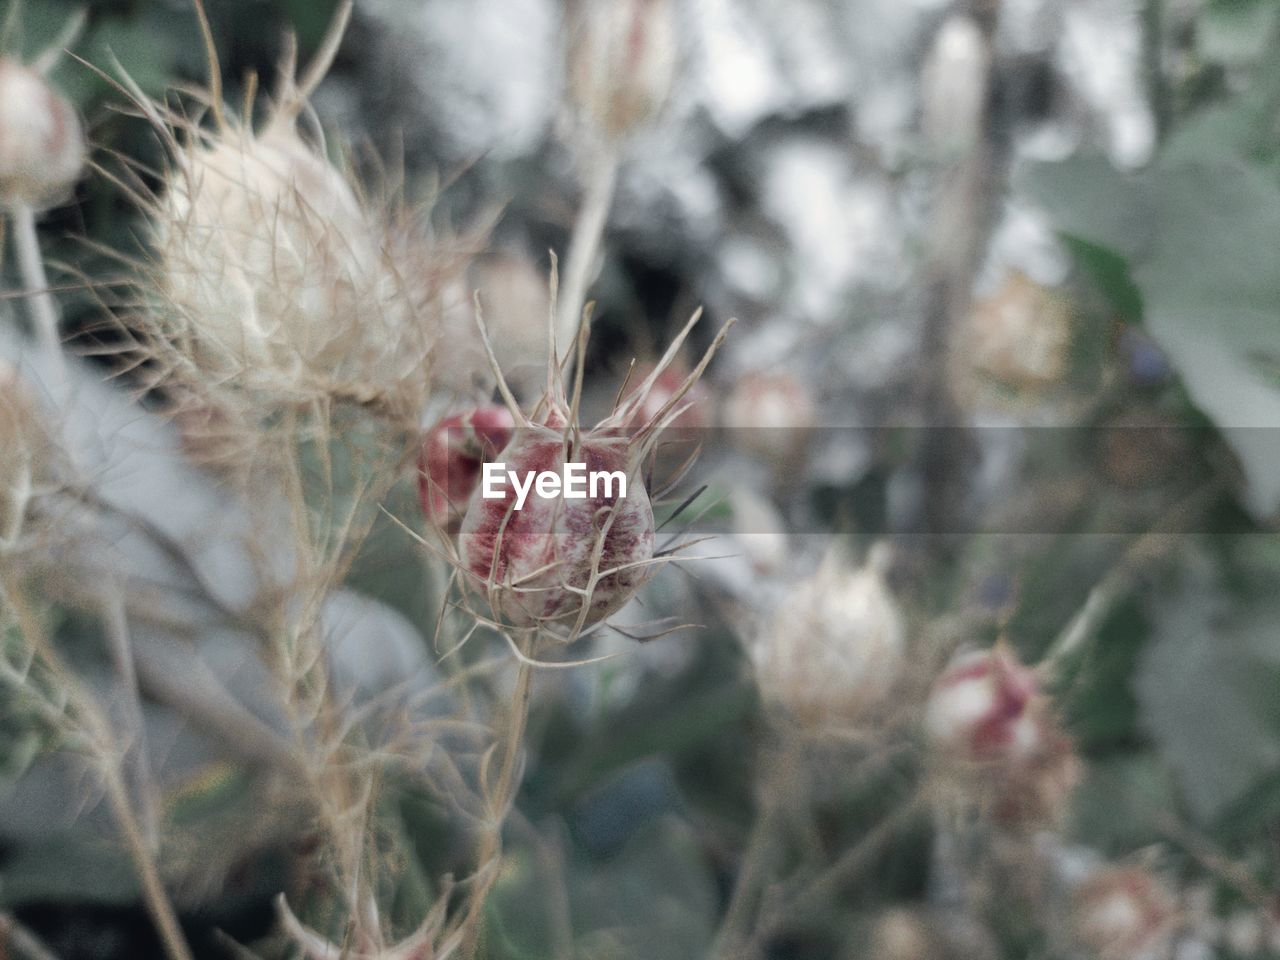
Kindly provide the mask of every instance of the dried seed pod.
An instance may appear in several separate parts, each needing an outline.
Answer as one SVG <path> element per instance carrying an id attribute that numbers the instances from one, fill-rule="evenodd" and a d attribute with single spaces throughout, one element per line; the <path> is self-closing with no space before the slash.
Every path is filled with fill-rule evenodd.
<path id="1" fill-rule="evenodd" d="M 620 483 L 606 489 L 602 482 L 583 500 L 531 494 L 519 510 L 513 482 L 505 485 L 500 498 L 473 497 L 459 533 L 459 547 L 464 567 L 485 586 L 494 614 L 511 625 L 572 628 L 595 624 L 620 609 L 657 570 L 652 561 L 655 537 L 653 512 L 638 464 L 624 437 L 585 434 L 576 446 L 567 439 L 563 425 L 531 424 L 518 427 L 511 443 L 498 455 L 505 468 L 524 478 L 553 473 L 563 475 L 566 462 L 584 463 L 586 473 L 611 472 L 625 478 L 625 496 Z"/>
<path id="2" fill-rule="evenodd" d="M 814 401 L 808 390 L 791 375 L 754 372 L 742 377 L 733 387 L 724 404 L 722 419 L 735 446 L 775 467 L 793 470 L 798 462 L 803 460 L 809 440 L 809 432 L 815 424 Z"/>
<path id="3" fill-rule="evenodd" d="M 398 221 L 371 207 L 320 147 L 300 137 L 297 119 L 335 54 L 352 7 L 345 1 L 300 84 L 295 82 L 291 64 L 281 71 L 281 86 L 271 115 L 258 127 L 228 115 L 222 104 L 216 60 L 210 50 L 210 89 L 206 92 L 214 122 L 202 127 L 131 86 L 137 105 L 151 118 L 170 151 L 157 193 L 142 198 L 152 224 L 154 263 L 141 284 L 153 341 L 171 352 L 161 372 L 177 371 L 179 384 L 234 388 L 249 393 L 259 415 L 279 406 L 300 406 L 333 399 L 354 400 L 407 418 L 419 415 L 430 388 L 429 358 L 438 326 L 433 296 L 442 284 L 439 275 L 456 264 L 445 256 L 446 269 L 425 258 Z"/>
<path id="4" fill-rule="evenodd" d="M 677 71 L 676 27 L 672 0 L 617 0 L 605 4 L 590 0 L 580 3 L 568 54 L 568 90 L 574 104 L 603 140 L 615 141 L 653 119 L 669 99 Z"/>
<path id="5" fill-rule="evenodd" d="M 37 72 L 9 58 L 0 60 L 0 199 L 6 204 L 24 204 L 39 208 L 61 199 L 82 174 L 86 157 L 86 145 L 79 117 L 70 103 L 56 93 Z"/>
<path id="6" fill-rule="evenodd" d="M 879 561 L 854 568 L 835 552 L 827 557 L 817 573 L 791 590 L 752 650 L 758 684 L 764 701 L 788 717 L 807 724 L 830 724 L 857 720 L 882 703 L 901 673 L 905 643 L 905 628 L 899 608 L 883 578 Z"/>
<path id="7" fill-rule="evenodd" d="M 420 500 L 425 515 L 434 526 L 447 531 L 456 531 L 472 496 L 480 482 L 482 467 L 486 461 L 494 461 L 511 439 L 516 422 L 504 406 L 485 405 L 441 419 L 425 433 L 418 463 Z"/>
<path id="8" fill-rule="evenodd" d="M 983 809 L 993 820 L 1016 829 L 1058 822 L 1065 813 L 1081 770 L 1074 744 L 1050 709 L 1048 698 L 1041 692 L 1036 671 L 1020 663 L 1009 648 L 1001 644 L 989 651 L 975 651 L 958 656 L 936 681 L 925 707 L 925 727 L 943 774 L 962 797 Z"/>
<path id="9" fill-rule="evenodd" d="M 1142 866 L 1106 868 L 1083 882 L 1074 893 L 1072 907 L 1072 929 L 1078 941 L 1100 960 L 1157 960 L 1168 955 L 1179 919 L 1176 899 L 1151 871 Z"/>
<path id="10" fill-rule="evenodd" d="M 655 530 L 653 511 L 640 467 L 726 335 L 729 324 L 721 331 L 703 359 L 662 406 L 638 430 L 633 425 L 662 371 L 670 365 L 698 318 L 696 313 L 649 376 L 606 418 L 587 431 L 576 422 L 585 339 L 580 339 L 578 381 L 573 402 L 567 398 L 558 363 L 549 363 L 547 391 L 535 409 L 540 415 L 534 420 L 519 411 L 499 372 L 486 336 L 486 346 L 517 426 L 510 442 L 498 455 L 503 476 L 512 479 L 488 495 L 485 481 L 472 497 L 457 538 L 459 560 L 471 586 L 485 595 L 494 617 L 515 628 L 536 628 L 569 639 L 618 610 L 655 574 L 662 561 L 654 556 Z M 542 477 L 568 477 L 567 464 L 580 464 L 585 495 L 571 498 L 561 486 L 542 488 Z M 525 496 L 515 487 L 525 482 Z"/>
<path id="11" fill-rule="evenodd" d="M 963 357 L 981 374 L 1012 388 L 1036 390 L 1060 381 L 1067 372 L 1072 335 L 1072 312 L 1065 299 L 1017 271 L 1011 273 L 996 292 L 975 302 L 969 319 L 967 336 L 961 340 Z"/>

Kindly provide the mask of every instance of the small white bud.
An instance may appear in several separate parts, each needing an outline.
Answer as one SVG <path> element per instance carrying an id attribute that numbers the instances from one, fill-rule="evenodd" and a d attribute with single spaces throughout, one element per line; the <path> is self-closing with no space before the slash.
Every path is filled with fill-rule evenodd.
<path id="1" fill-rule="evenodd" d="M 11 59 L 0 59 L 0 200 L 7 204 L 23 204 L 40 208 L 61 199 L 72 187 L 83 171 L 86 153 L 85 141 L 79 117 L 71 104 L 55 92 L 38 73 Z"/>

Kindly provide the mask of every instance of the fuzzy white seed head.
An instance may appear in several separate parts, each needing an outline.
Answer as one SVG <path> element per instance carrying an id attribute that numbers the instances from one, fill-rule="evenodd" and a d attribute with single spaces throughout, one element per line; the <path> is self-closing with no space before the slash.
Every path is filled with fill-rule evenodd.
<path id="1" fill-rule="evenodd" d="M 363 206 L 345 177 L 285 122 L 273 122 L 260 134 L 233 129 L 198 138 L 178 154 L 155 206 L 159 285 L 167 306 L 188 335 L 196 364 L 210 377 L 278 395 L 330 393 L 369 401 L 424 373 L 426 348 L 422 329 L 401 289 L 398 274 L 384 254 L 382 225 Z"/>
<path id="2" fill-rule="evenodd" d="M 857 719 L 884 701 L 900 675 L 904 655 L 905 628 L 900 610 L 879 570 L 872 566 L 853 568 L 833 553 L 814 576 L 797 585 L 779 607 L 752 651 L 758 683 L 765 703 L 804 723 L 826 724 Z"/>
<path id="3" fill-rule="evenodd" d="M 61 199 L 72 187 L 83 171 L 86 155 L 86 144 L 79 118 L 71 104 L 56 93 L 38 73 L 11 59 L 0 59 L 0 199 L 6 204 L 23 204 L 40 208 Z"/>

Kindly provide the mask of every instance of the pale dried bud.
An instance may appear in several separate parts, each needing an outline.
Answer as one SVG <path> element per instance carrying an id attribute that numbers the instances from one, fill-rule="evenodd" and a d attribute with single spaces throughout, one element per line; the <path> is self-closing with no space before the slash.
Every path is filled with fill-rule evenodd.
<path id="1" fill-rule="evenodd" d="M 1175 898 L 1152 872 L 1145 868 L 1136 866 L 1107 868 L 1090 877 L 1075 891 L 1073 899 L 1072 926 L 1077 940 L 1100 960 L 1156 960 L 1167 956 L 1178 921 L 1178 910 Z"/>
<path id="2" fill-rule="evenodd" d="M 677 37 L 672 0 L 586 0 L 580 5 L 568 57 L 568 89 L 575 106 L 603 139 L 613 142 L 653 119 L 668 100 L 677 72 Z"/>
<path id="3" fill-rule="evenodd" d="M 743 451 L 758 457 L 775 467 L 794 469 L 798 461 L 803 460 L 809 440 L 809 433 L 815 422 L 814 401 L 809 391 L 790 375 L 755 372 L 746 375 L 737 381 L 724 404 L 722 420 L 729 432 L 729 439 Z"/>
<path id="4" fill-rule="evenodd" d="M 855 721 L 883 703 L 901 673 L 905 643 L 905 628 L 900 611 L 876 563 L 855 569 L 835 553 L 828 556 L 816 574 L 792 588 L 752 650 L 758 685 L 765 702 L 802 723 L 817 725 Z"/>
<path id="5" fill-rule="evenodd" d="M 382 232 L 341 173 L 297 136 L 290 123 L 271 123 L 261 135 L 233 130 L 197 141 L 177 157 L 154 209 L 159 288 L 169 305 L 188 326 L 196 361 L 209 376 L 277 394 L 328 392 L 369 400 L 384 385 L 423 375 L 425 346 L 415 341 L 421 332 L 382 253 Z"/>
<path id="6" fill-rule="evenodd" d="M 78 115 L 70 103 L 53 91 L 42 75 L 11 59 L 0 59 L 0 200 L 7 204 L 24 204 L 39 208 L 61 199 L 72 187 L 83 171 L 86 155 L 86 144 Z"/>
<path id="7" fill-rule="evenodd" d="M 938 946 L 928 923 L 908 910 L 894 909 L 886 912 L 876 923 L 872 942 L 871 955 L 879 960 L 931 960 L 939 955 Z"/>
<path id="8" fill-rule="evenodd" d="M 963 354 L 979 373 L 1014 388 L 1035 389 L 1060 381 L 1065 375 L 1068 365 L 1072 334 L 1072 316 L 1070 306 L 1065 299 L 1015 270 L 996 292 L 975 302 L 970 317 L 967 336 L 961 340 Z"/>

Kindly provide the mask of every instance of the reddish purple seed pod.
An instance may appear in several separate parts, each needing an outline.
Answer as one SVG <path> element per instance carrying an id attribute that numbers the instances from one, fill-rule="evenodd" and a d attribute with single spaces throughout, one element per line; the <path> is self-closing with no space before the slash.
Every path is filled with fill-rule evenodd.
<path id="1" fill-rule="evenodd" d="M 480 489 L 472 498 L 457 539 L 461 562 L 477 587 L 487 594 L 494 616 L 515 627 L 547 627 L 567 634 L 599 622 L 621 608 L 654 573 L 655 526 L 651 503 L 626 438 L 611 431 L 585 434 L 570 454 L 564 427 L 533 424 L 520 428 L 499 458 L 505 470 L 519 477 L 564 473 L 565 462 L 582 463 L 586 475 L 614 474 L 615 483 L 599 482 L 581 499 L 530 493 L 517 510 L 518 495 L 512 483 L 502 485 L 502 496 L 487 498 Z M 617 479 L 625 476 L 625 496 Z"/>
<path id="2" fill-rule="evenodd" d="M 418 483 L 420 500 L 424 514 L 433 525 L 448 531 L 456 530 L 480 481 L 484 462 L 493 460 L 510 441 L 515 425 L 512 415 L 504 406 L 485 405 L 441 419 L 425 433 L 418 461 Z"/>

